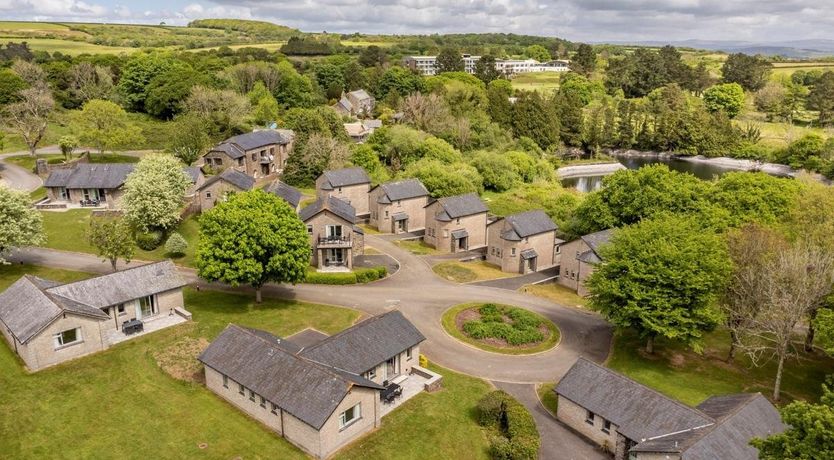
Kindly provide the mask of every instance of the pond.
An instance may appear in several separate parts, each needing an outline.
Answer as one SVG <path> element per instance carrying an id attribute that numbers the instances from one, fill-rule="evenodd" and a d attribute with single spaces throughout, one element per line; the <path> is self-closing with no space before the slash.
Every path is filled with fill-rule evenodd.
<path id="1" fill-rule="evenodd" d="M 729 168 L 702 162 L 691 162 L 673 158 L 649 157 L 627 157 L 621 156 L 615 158 L 628 169 L 635 170 L 647 165 L 656 164 L 665 164 L 672 170 L 693 174 L 697 177 L 706 180 L 710 180 L 734 169 Z M 561 180 L 563 186 L 576 189 L 582 192 L 588 192 L 599 189 L 602 185 L 602 180 L 605 175 L 588 175 L 590 176 L 574 177 Z"/>

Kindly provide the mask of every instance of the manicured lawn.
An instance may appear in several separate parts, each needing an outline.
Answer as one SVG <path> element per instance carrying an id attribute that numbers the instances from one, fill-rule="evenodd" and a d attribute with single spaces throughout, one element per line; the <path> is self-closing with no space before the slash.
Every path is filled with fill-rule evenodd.
<path id="1" fill-rule="evenodd" d="M 453 261 L 439 263 L 432 268 L 437 275 L 448 280 L 460 283 L 464 283 L 511 277 L 518 275 L 516 274 L 503 272 L 497 266 L 481 261 L 463 262 Z"/>
<path id="2" fill-rule="evenodd" d="M 482 380 L 470 377 L 436 366 L 429 366 L 432 370 L 443 375 L 443 389 L 439 392 L 421 394 L 408 401 L 382 420 L 382 425 L 380 430 L 354 443 L 335 458 L 348 460 L 385 459 L 411 459 L 415 460 L 432 459 L 488 459 L 488 441 L 476 418 L 476 405 L 479 399 L 492 390 L 489 384 Z"/>
<path id="3" fill-rule="evenodd" d="M 441 323 L 447 333 L 456 339 L 483 350 L 497 353 L 513 355 L 521 355 L 537 353 L 553 348 L 559 342 L 560 336 L 560 332 L 557 326 L 546 318 L 534 312 L 524 310 L 541 319 L 551 334 L 538 344 L 517 346 L 507 345 L 497 346 L 487 342 L 470 337 L 457 326 L 456 319 L 460 312 L 485 305 L 481 302 L 472 302 L 454 306 L 446 310 L 441 317 Z M 502 307 L 519 308 L 505 305 L 498 305 Z"/>
<path id="4" fill-rule="evenodd" d="M 763 367 L 753 367 L 747 358 L 737 353 L 737 363 L 729 364 L 725 361 L 729 347 L 729 335 L 726 329 L 707 334 L 704 355 L 698 355 L 685 349 L 682 345 L 664 340 L 655 343 L 655 356 L 647 356 L 641 349 L 645 343 L 631 331 L 616 334 L 614 345 L 607 366 L 659 391 L 690 405 L 696 405 L 711 395 L 716 395 L 743 392 L 760 392 L 770 398 L 775 374 L 775 363 L 770 363 Z M 783 378 L 782 402 L 794 399 L 817 400 L 820 395 L 820 384 L 824 382 L 825 376 L 834 373 L 834 360 L 815 354 L 802 354 L 798 361 L 794 359 L 787 362 Z"/>
<path id="5" fill-rule="evenodd" d="M 546 298 L 560 305 L 569 306 L 580 308 L 587 308 L 587 299 L 580 296 L 570 289 L 561 285 L 554 281 L 534 285 L 530 284 L 523 286 L 519 291 L 524 293 Z"/>
<path id="6" fill-rule="evenodd" d="M 555 416 L 557 412 L 558 404 L 558 399 L 553 390 L 555 389 L 556 383 L 544 383 L 537 385 L 536 390 L 539 398 L 545 408 Z"/>
<path id="7" fill-rule="evenodd" d="M 531 90 L 538 90 L 544 92 L 549 92 L 558 88 L 560 83 L 561 73 L 555 72 L 539 72 L 535 73 L 528 73 L 516 75 L 511 81 L 512 85 L 514 89 Z"/>
<path id="8" fill-rule="evenodd" d="M 367 224 L 360 224 L 359 227 L 363 230 L 365 234 L 369 234 L 373 235 L 382 234 L 382 232 L 381 232 L 374 227 L 371 226 Z"/>
<path id="9" fill-rule="evenodd" d="M 169 350 L 186 340 L 211 340 L 230 322 L 261 328 L 286 336 L 309 326 L 332 334 L 352 324 L 359 315 L 354 310 L 295 302 L 268 300 L 255 307 L 252 297 L 207 291 L 198 292 L 188 289 L 186 293 L 186 306 L 194 315 L 194 321 L 126 342 L 108 350 L 30 375 L 24 372 L 20 363 L 4 341 L 0 348 L 0 386 L 3 390 L 0 407 L 4 423 L 0 423 L 0 458 L 242 458 L 307 458 L 301 452 L 204 388 L 200 383 L 175 380 L 158 366 L 153 353 L 162 350 Z M 0 284 L 6 285 L 17 278 L 22 269 L 53 279 L 78 279 L 83 274 L 17 266 L 0 268 Z"/>
<path id="10" fill-rule="evenodd" d="M 30 199 L 34 202 L 40 201 L 42 199 L 47 197 L 46 187 L 41 186 L 29 193 L 29 195 Z"/>
<path id="11" fill-rule="evenodd" d="M 416 239 L 412 240 L 398 240 L 394 243 L 404 249 L 409 251 L 416 255 L 428 255 L 437 254 L 438 252 L 436 249 L 428 245 L 421 240 L 423 239 Z"/>
<path id="12" fill-rule="evenodd" d="M 86 232 L 89 225 L 91 210 L 87 209 L 72 209 L 64 212 L 42 211 L 45 232 L 47 240 L 43 247 L 63 250 L 95 254 L 95 250 L 87 241 Z M 196 216 L 191 216 L 180 223 L 176 230 L 185 238 L 188 244 L 185 255 L 181 258 L 174 259 L 176 263 L 188 266 L 193 266 L 199 234 L 199 225 Z M 164 243 L 152 251 L 147 251 L 137 248 L 134 259 L 153 261 L 169 258 L 164 248 Z"/>

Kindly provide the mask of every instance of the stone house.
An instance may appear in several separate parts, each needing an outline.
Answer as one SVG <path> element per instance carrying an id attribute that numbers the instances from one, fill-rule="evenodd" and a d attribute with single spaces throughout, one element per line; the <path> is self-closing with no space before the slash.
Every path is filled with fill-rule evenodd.
<path id="1" fill-rule="evenodd" d="M 104 164 L 88 163 L 76 163 L 72 168 L 60 169 L 53 169 L 44 182 L 50 204 L 58 204 L 88 206 L 105 206 L 111 209 L 119 208 L 123 192 L 123 186 L 127 177 L 135 168 L 135 164 L 125 163 Z"/>
<path id="2" fill-rule="evenodd" d="M 346 93 L 343 93 L 341 98 L 333 107 L 340 115 L 363 118 L 370 117 L 373 113 L 376 100 L 363 89 L 360 89 Z"/>
<path id="3" fill-rule="evenodd" d="M 581 296 L 585 296 L 589 293 L 584 284 L 586 279 L 593 273 L 595 266 L 603 261 L 599 248 L 608 243 L 613 234 L 614 229 L 609 229 L 586 235 L 577 239 L 561 245 L 561 256 L 558 282 L 563 285 L 575 291 Z"/>
<path id="4" fill-rule="evenodd" d="M 426 231 L 424 237 L 424 242 L 442 252 L 451 253 L 481 248 L 487 245 L 486 231 L 487 221 L 487 207 L 475 193 L 442 198 L 431 201 L 425 208 Z"/>
<path id="5" fill-rule="evenodd" d="M 234 136 L 218 144 L 203 155 L 203 165 L 215 171 L 220 171 L 232 168 L 244 173 L 254 178 L 258 178 L 281 173 L 292 150 L 295 137 L 293 130 L 279 129 L 265 129 Z"/>
<path id="6" fill-rule="evenodd" d="M 364 255 L 364 233 L 356 224 L 356 211 L 351 205 L 335 197 L 327 197 L 318 200 L 302 209 L 299 213 L 299 217 L 306 225 L 312 250 L 312 259 L 311 264 L 320 270 L 327 270 L 352 269 L 354 257 Z"/>
<path id="7" fill-rule="evenodd" d="M 554 389 L 558 399 L 557 418 L 573 430 L 614 455 L 614 460 L 689 460 L 714 459 L 757 460 L 759 451 L 748 444 L 753 437 L 764 437 L 782 432 L 785 428 L 775 407 L 759 393 L 749 393 L 710 397 L 695 408 L 684 405 L 626 377 L 580 357 Z"/>
<path id="8" fill-rule="evenodd" d="M 495 220 L 487 225 L 488 244 L 486 261 L 500 267 L 502 271 L 514 273 L 529 273 L 549 268 L 559 264 L 561 239 L 556 238 L 557 227 L 546 213 L 540 210 L 534 210 L 511 215 Z"/>
<path id="9" fill-rule="evenodd" d="M 263 189 L 268 193 L 271 193 L 281 198 L 291 206 L 297 214 L 300 210 L 300 206 L 302 194 L 298 189 L 282 182 L 281 180 L 276 180 Z"/>
<path id="10" fill-rule="evenodd" d="M 351 205 L 355 210 L 357 218 L 366 218 L 369 214 L 368 192 L 370 191 L 371 181 L 368 175 L 362 167 L 354 167 L 342 169 L 325 171 L 316 181 L 316 191 L 317 199 L 321 200 L 331 196 L 339 199 Z"/>
<path id="11" fill-rule="evenodd" d="M 396 379 L 401 389 L 412 379 L 419 380 L 419 345 L 425 338 L 399 311 L 394 311 L 363 321 L 334 336 L 325 338 L 309 346 L 273 335 L 265 331 L 229 325 L 198 358 L 205 366 L 206 386 L 211 390 L 288 441 L 315 458 L 327 458 L 344 446 L 378 427 L 386 405 L 380 398 Z"/>
<path id="12" fill-rule="evenodd" d="M 108 348 L 133 336 L 125 333 L 123 326 L 126 321 L 136 320 L 142 324 L 146 333 L 189 320 L 191 315 L 184 310 L 182 288 L 187 284 L 178 274 L 175 266 L 170 260 L 136 267 L 86 280 L 63 284 L 29 275 L 25 275 L 0 294 L 0 330 L 12 349 L 24 362 L 30 371 L 35 371 Z"/>
<path id="13" fill-rule="evenodd" d="M 356 143 L 362 143 L 370 137 L 376 129 L 382 126 L 381 120 L 363 120 L 349 123 L 344 123 L 343 125 L 348 136 Z"/>
<path id="14" fill-rule="evenodd" d="M 214 207 L 218 202 L 226 200 L 228 196 L 235 193 L 249 191 L 253 189 L 255 185 L 255 179 L 248 175 L 235 169 L 227 169 L 222 172 L 207 179 L 197 190 L 198 203 L 201 212 L 207 211 Z"/>
<path id="15" fill-rule="evenodd" d="M 424 209 L 428 202 L 429 193 L 418 179 L 407 179 L 401 181 L 389 182 L 373 187 L 369 193 L 370 218 L 369 224 L 381 232 L 390 233 L 400 233 L 418 231 L 425 229 L 425 219 L 426 213 Z"/>

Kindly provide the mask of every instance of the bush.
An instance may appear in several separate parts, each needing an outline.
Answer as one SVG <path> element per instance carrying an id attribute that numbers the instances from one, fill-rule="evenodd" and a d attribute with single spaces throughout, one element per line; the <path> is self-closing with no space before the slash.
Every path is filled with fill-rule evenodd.
<path id="1" fill-rule="evenodd" d="M 533 460 L 537 458 L 540 445 L 540 440 L 533 417 L 525 407 L 501 389 L 485 395 L 478 403 L 477 408 L 479 424 L 496 430 L 500 435 L 492 436 L 490 440 L 490 454 L 493 459 L 500 460 Z"/>
<path id="2" fill-rule="evenodd" d="M 176 257 L 180 257 L 184 255 L 188 247 L 188 243 L 183 236 L 176 232 L 173 232 L 168 238 L 165 244 L 165 249 L 167 253 L 171 255 Z"/>
<path id="3" fill-rule="evenodd" d="M 158 231 L 152 231 L 148 232 L 140 232 L 136 237 L 136 243 L 139 248 L 146 251 L 151 251 L 159 247 L 162 242 L 163 238 L 162 232 Z"/>
<path id="4" fill-rule="evenodd" d="M 420 354 L 419 357 L 419 366 L 423 368 L 427 368 L 429 364 L 429 362 L 426 356 L 422 354 Z"/>
<path id="5" fill-rule="evenodd" d="M 323 273 L 312 271 L 307 271 L 305 282 L 311 284 L 342 285 L 356 284 L 356 274 L 352 272 L 346 273 Z"/>
<path id="6" fill-rule="evenodd" d="M 477 406 L 478 422 L 481 426 L 490 427 L 499 427 L 506 401 L 513 398 L 503 390 L 497 390 L 487 394 L 479 400 Z"/>
<path id="7" fill-rule="evenodd" d="M 375 267 L 364 269 L 359 269 L 355 271 L 356 277 L 356 283 L 366 283 L 380 279 L 384 278 L 387 274 L 387 268 L 384 266 Z"/>
<path id="8" fill-rule="evenodd" d="M 486 304 L 477 309 L 481 315 L 480 319 L 465 322 L 462 329 L 468 336 L 479 340 L 488 338 L 503 339 L 510 345 L 521 345 L 543 341 L 545 336 L 539 329 L 544 321 L 535 314 L 522 309 L 491 304 Z M 505 321 L 508 317 L 510 322 Z"/>

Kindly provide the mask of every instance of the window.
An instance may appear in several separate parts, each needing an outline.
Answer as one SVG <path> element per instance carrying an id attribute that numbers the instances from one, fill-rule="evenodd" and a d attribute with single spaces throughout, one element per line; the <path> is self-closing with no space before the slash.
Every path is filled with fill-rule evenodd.
<path id="1" fill-rule="evenodd" d="M 389 217 L 389 212 L 387 209 L 384 213 L 384 217 L 387 218 Z"/>
<path id="2" fill-rule="evenodd" d="M 54 342 L 55 348 L 58 348 L 70 345 L 81 341 L 81 333 L 80 328 L 74 328 L 58 333 L 54 335 Z"/>
<path id="3" fill-rule="evenodd" d="M 516 248 L 514 247 L 512 248 L 511 249 L 511 256 L 515 256 L 516 254 Z"/>
<path id="4" fill-rule="evenodd" d="M 449 236 L 448 231 L 448 229 L 444 229 L 443 232 L 443 237 L 447 237 Z"/>
<path id="5" fill-rule="evenodd" d="M 306 226 L 308 235 L 312 235 L 313 233 L 313 227 L 312 225 L 308 225 Z"/>
<path id="6" fill-rule="evenodd" d="M 245 387 L 241 384 L 239 384 L 239 393 L 240 395 L 244 395 L 245 391 Z"/>
<path id="7" fill-rule="evenodd" d="M 273 414 L 278 415 L 277 410 L 278 412 L 278 407 L 276 404 L 272 403 L 271 406 L 271 411 L 269 411 Z"/>
<path id="8" fill-rule="evenodd" d="M 151 316 L 158 312 L 157 307 L 155 300 L 156 300 L 154 295 L 153 295 L 138 299 L 141 311 L 142 317 Z"/>
<path id="9" fill-rule="evenodd" d="M 126 312 L 124 304 L 121 304 L 117 306 L 117 312 L 118 316 L 121 316 L 126 314 Z"/>
<path id="10" fill-rule="evenodd" d="M 208 199 L 210 199 L 212 197 L 212 193 L 209 191 L 208 191 L 205 193 L 205 197 Z"/>
<path id="11" fill-rule="evenodd" d="M 406 352 L 406 356 L 407 360 L 411 360 L 412 359 L 413 347 L 409 347 Z"/>
<path id="12" fill-rule="evenodd" d="M 252 155 L 251 153 L 251 159 L 252 161 L 256 161 L 257 157 L 257 154 L 253 153 Z"/>
<path id="13" fill-rule="evenodd" d="M 262 408 L 266 408 L 266 401 L 264 397 L 262 396 L 260 396 L 260 405 Z"/>
<path id="14" fill-rule="evenodd" d="M 57 188 L 57 194 L 59 199 L 62 200 L 66 200 L 68 199 L 68 195 L 67 190 L 65 187 L 61 187 Z"/>
<path id="15" fill-rule="evenodd" d="M 339 419 L 339 424 L 341 430 L 345 428 L 360 418 L 361 414 L 361 404 L 358 404 L 340 414 Z"/>
<path id="16" fill-rule="evenodd" d="M 460 218 L 457 218 L 456 220 L 456 224 L 460 224 Z"/>
<path id="17" fill-rule="evenodd" d="M 397 207 L 401 207 L 401 202 L 399 199 L 397 202 Z"/>
<path id="18" fill-rule="evenodd" d="M 224 388 L 228 388 L 228 377 L 227 375 L 223 375 L 222 377 L 223 381 L 223 386 Z"/>
<path id="19" fill-rule="evenodd" d="M 375 379 L 377 375 L 376 372 L 376 367 L 372 368 L 374 369 L 369 370 L 366 374 L 366 378 L 370 380 L 371 380 Z"/>
<path id="20" fill-rule="evenodd" d="M 594 425 L 595 414 L 591 411 L 590 410 L 586 411 L 586 417 L 585 421 L 587 424 Z"/>
<path id="21" fill-rule="evenodd" d="M 249 400 L 254 402 L 255 400 L 255 394 L 253 390 L 251 388 L 249 391 Z"/>
<path id="22" fill-rule="evenodd" d="M 556 247 L 555 245 L 555 253 L 558 254 L 561 252 L 561 246 L 557 245 Z"/>
<path id="23" fill-rule="evenodd" d="M 242 157 L 237 160 L 238 167 L 239 166 L 243 166 L 244 158 L 245 157 Z"/>
<path id="24" fill-rule="evenodd" d="M 609 420 L 604 420 L 603 422 L 603 426 L 601 430 L 603 432 L 610 435 L 611 423 Z"/>

